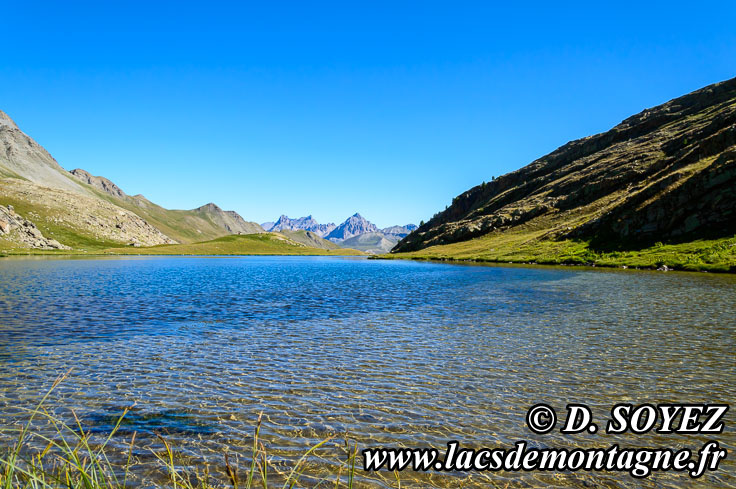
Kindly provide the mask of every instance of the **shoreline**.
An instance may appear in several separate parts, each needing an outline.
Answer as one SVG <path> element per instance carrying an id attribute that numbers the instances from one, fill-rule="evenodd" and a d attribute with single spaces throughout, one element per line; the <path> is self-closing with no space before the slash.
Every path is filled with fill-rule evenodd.
<path id="1" fill-rule="evenodd" d="M 537 268 L 558 267 L 570 268 L 579 267 L 590 269 L 602 268 L 608 270 L 677 272 L 698 273 L 715 273 L 725 275 L 736 275 L 736 265 L 730 265 L 728 269 L 716 264 L 711 267 L 700 265 L 701 269 L 689 269 L 681 267 L 666 265 L 662 266 L 650 265 L 652 266 L 631 265 L 623 263 L 599 263 L 591 262 L 583 263 L 567 262 L 513 261 L 479 258 L 432 257 L 426 256 L 406 256 L 386 254 L 369 256 L 369 260 L 405 260 L 414 261 L 464 265 L 527 267 Z"/>
<path id="2" fill-rule="evenodd" d="M 392 255 L 390 254 L 376 255 L 341 253 L 320 253 L 300 254 L 278 253 L 113 253 L 93 252 L 39 251 L 32 252 L 15 252 L 0 254 L 0 258 L 48 257 L 65 258 L 77 258 L 88 257 L 92 258 L 115 257 L 264 257 L 344 257 L 361 258 L 369 260 L 398 260 L 435 263 L 441 264 L 510 267 L 531 268 L 564 268 L 601 269 L 612 271 L 678 272 L 727 275 L 736 275 L 736 265 L 730 265 L 727 270 L 724 265 L 715 264 L 711 267 L 704 265 L 699 265 L 700 269 L 691 269 L 675 266 L 656 266 L 628 265 L 624 263 L 598 263 L 592 262 L 582 263 L 568 262 L 512 261 L 481 258 L 466 258 Z"/>

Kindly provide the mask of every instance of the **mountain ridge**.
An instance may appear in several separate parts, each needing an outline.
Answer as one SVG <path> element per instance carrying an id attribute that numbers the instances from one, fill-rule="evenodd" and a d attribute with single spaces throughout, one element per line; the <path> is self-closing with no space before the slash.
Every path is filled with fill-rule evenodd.
<path id="1" fill-rule="evenodd" d="M 608 131 L 567 143 L 520 169 L 476 186 L 457 196 L 451 204 L 398 243 L 391 253 L 426 253 L 452 257 L 456 254 L 502 260 L 515 254 L 510 242 L 516 242 L 517 250 L 525 248 L 527 258 L 537 256 L 554 259 L 551 249 L 563 250 L 575 243 L 584 243 L 585 253 L 595 254 L 617 250 L 634 250 L 652 246 L 658 242 L 683 243 L 702 238 L 728 238 L 736 232 L 736 83 L 735 78 L 705 87 L 629 117 Z"/>
<path id="2" fill-rule="evenodd" d="M 78 168 L 71 171 L 66 170 L 41 146 L 21 130 L 5 112 L 0 111 L 0 204 L 13 206 L 20 217 L 35 224 L 44 239 L 15 239 L 8 233 L 0 233 L 0 241 L 24 247 L 34 247 L 33 243 L 52 243 L 57 241 L 64 246 L 89 247 L 109 246 L 115 243 L 136 246 L 147 246 L 180 242 L 185 243 L 212 239 L 230 234 L 262 233 L 263 229 L 257 224 L 246 221 L 234 211 L 224 211 L 214 204 L 191 210 L 169 210 L 155 204 L 141 195 L 130 196 L 112 181 Z M 22 222 L 5 212 L 3 223 Z"/>

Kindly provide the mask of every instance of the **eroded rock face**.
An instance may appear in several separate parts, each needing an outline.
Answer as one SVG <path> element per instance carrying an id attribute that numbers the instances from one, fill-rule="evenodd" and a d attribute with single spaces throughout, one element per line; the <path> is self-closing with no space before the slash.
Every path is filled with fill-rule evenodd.
<path id="1" fill-rule="evenodd" d="M 75 169 L 68 172 L 81 181 L 94 187 L 116 198 L 125 198 L 126 194 L 114 183 L 108 179 L 103 177 L 91 175 L 90 173 L 82 169 Z"/>
<path id="2" fill-rule="evenodd" d="M 44 237 L 40 230 L 36 227 L 34 223 L 24 218 L 15 212 L 12 205 L 4 206 L 0 205 L 0 237 L 18 244 L 23 247 L 48 250 L 57 249 L 69 250 L 71 248 L 62 244 L 55 240 Z"/>
<path id="3" fill-rule="evenodd" d="M 477 186 L 456 197 L 451 205 L 398 243 L 393 251 L 412 251 L 432 246 L 467 240 L 490 233 L 524 229 L 549 238 L 581 238 L 605 244 L 645 244 L 655 241 L 734 235 L 736 227 L 736 78 L 696 91 L 631 117 L 607 132 L 567 143 L 551 153 L 516 171 Z"/>

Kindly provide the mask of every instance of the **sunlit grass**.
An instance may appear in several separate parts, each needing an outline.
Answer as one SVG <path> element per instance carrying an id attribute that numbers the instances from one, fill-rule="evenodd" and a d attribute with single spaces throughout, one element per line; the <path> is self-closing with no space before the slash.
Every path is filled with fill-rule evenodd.
<path id="1" fill-rule="evenodd" d="M 445 245 L 434 246 L 414 252 L 390 254 L 384 258 L 402 258 L 424 260 L 472 261 L 498 263 L 527 263 L 557 265 L 591 265 L 607 267 L 626 267 L 650 269 L 660 268 L 664 266 L 675 270 L 721 272 L 736 272 L 736 237 L 708 240 L 699 240 L 683 243 L 658 243 L 638 249 L 624 249 L 616 251 L 604 251 L 595 249 L 589 242 L 580 240 L 546 240 L 542 237 L 533 233 L 509 232 L 505 233 L 493 233 L 476 239 Z"/>

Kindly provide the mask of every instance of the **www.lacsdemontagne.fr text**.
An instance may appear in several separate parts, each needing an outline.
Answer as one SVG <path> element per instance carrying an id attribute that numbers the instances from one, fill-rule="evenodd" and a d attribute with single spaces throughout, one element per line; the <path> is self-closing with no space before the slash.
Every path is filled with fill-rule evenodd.
<path id="1" fill-rule="evenodd" d="M 719 462 L 727 455 L 715 440 L 706 443 L 695 454 L 690 450 L 624 448 L 614 445 L 605 448 L 577 449 L 532 448 L 524 441 L 517 442 L 513 448 L 478 449 L 462 448 L 458 441 L 450 441 L 442 457 L 441 451 L 434 448 L 371 448 L 362 450 L 364 470 L 369 471 L 387 470 L 398 471 L 409 469 L 416 471 L 436 471 L 459 472 L 482 471 L 601 471 L 626 472 L 637 478 L 643 478 L 655 471 L 665 471 L 686 472 L 690 477 L 697 478 L 707 471 L 717 470 Z"/>

